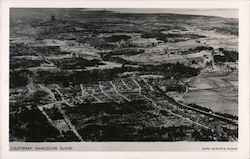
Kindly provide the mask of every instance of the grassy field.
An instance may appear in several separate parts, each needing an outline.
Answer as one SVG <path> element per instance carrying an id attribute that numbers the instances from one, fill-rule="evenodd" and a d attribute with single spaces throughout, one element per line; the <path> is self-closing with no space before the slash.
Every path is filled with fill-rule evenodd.
<path id="1" fill-rule="evenodd" d="M 212 74 L 203 75 L 193 79 L 188 83 L 189 85 L 189 89 L 188 93 L 185 94 L 184 99 L 189 103 L 195 103 L 199 105 L 207 107 L 215 111 L 232 114 L 234 115 L 238 115 L 238 86 L 237 77 L 236 79 L 237 73 L 222 76 L 220 75 L 216 76 L 214 72 L 212 76 Z"/>

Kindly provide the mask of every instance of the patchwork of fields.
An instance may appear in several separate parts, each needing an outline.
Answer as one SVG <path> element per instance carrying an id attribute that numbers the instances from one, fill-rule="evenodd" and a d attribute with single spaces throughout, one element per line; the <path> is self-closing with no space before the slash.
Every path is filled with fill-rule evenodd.
<path id="1" fill-rule="evenodd" d="M 184 98 L 188 103 L 192 103 L 193 102 L 198 104 L 199 105 L 205 106 L 215 111 L 232 114 L 234 115 L 238 115 L 238 83 L 237 74 L 239 73 L 228 74 L 230 75 L 221 75 L 219 74 L 213 73 L 211 74 L 203 75 L 193 79 L 187 84 L 191 87 L 189 87 L 189 90 L 187 94 L 185 94 Z"/>

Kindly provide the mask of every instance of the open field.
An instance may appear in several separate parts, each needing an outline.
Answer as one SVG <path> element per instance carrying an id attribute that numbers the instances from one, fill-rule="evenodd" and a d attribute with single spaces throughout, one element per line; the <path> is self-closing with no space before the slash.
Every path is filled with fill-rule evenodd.
<path id="1" fill-rule="evenodd" d="M 197 78 L 192 79 L 188 84 L 189 85 L 189 89 L 188 93 L 185 94 L 184 98 L 188 103 L 192 103 L 193 102 L 199 105 L 208 107 L 209 108 L 215 111 L 237 115 L 238 113 L 238 88 L 237 73 L 235 73 L 231 75 L 219 76 L 214 75 L 210 78 L 209 75 L 200 76 Z"/>

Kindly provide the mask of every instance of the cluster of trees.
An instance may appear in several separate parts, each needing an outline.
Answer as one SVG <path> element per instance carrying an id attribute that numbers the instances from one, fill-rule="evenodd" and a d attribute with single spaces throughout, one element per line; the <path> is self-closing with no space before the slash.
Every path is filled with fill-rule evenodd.
<path id="1" fill-rule="evenodd" d="M 21 59 L 10 59 L 10 69 L 22 68 L 37 67 L 41 65 L 44 61 L 42 60 L 37 60 Z"/>
<path id="2" fill-rule="evenodd" d="M 40 70 L 38 72 L 39 76 L 37 78 L 38 81 L 46 84 L 59 83 L 67 87 L 70 81 L 74 84 L 87 83 L 95 83 L 99 81 L 103 81 L 112 80 L 119 77 L 119 74 L 126 72 L 131 72 L 138 71 L 144 74 L 150 74 L 155 73 L 160 74 L 165 76 L 165 78 L 169 79 L 173 77 L 176 79 L 186 78 L 198 75 L 200 71 L 199 69 L 194 68 L 186 66 L 185 65 L 178 62 L 175 64 L 171 64 L 149 65 L 140 65 L 140 67 L 134 68 L 136 67 L 126 66 L 126 65 L 122 67 L 118 68 L 106 69 L 98 70 L 98 69 L 87 71 L 74 71 L 70 73 L 65 73 L 64 71 L 55 73 L 52 73 Z"/>
<path id="3" fill-rule="evenodd" d="M 220 50 L 223 55 L 213 55 L 214 57 L 214 61 L 217 62 L 236 62 L 238 59 L 238 52 L 236 51 L 226 50 L 222 48 L 219 48 L 219 52 Z"/>
<path id="4" fill-rule="evenodd" d="M 157 38 L 155 39 L 160 40 L 166 42 L 173 42 L 182 41 L 186 39 L 196 39 L 203 38 L 206 36 L 195 34 L 179 34 L 171 33 L 165 34 L 161 32 L 157 31 L 153 31 L 149 32 L 145 32 L 140 36 L 143 38 Z"/>
<path id="5" fill-rule="evenodd" d="M 68 72 L 66 73 L 63 71 L 55 73 L 53 73 L 45 71 L 38 71 L 39 76 L 37 77 L 37 81 L 43 83 L 48 84 L 59 83 L 65 86 L 68 86 L 70 82 L 74 84 L 87 83 L 95 83 L 99 81 L 103 81 L 112 80 L 116 78 L 118 78 L 118 74 L 120 73 L 133 71 L 134 69 L 135 68 L 124 66 L 126 67 L 108 69 L 104 69 L 100 70 L 96 69 L 97 70 L 83 71 L 74 71 L 70 73 Z"/>
<path id="6" fill-rule="evenodd" d="M 189 67 L 179 62 L 175 63 L 177 64 L 169 64 L 171 63 L 156 65 L 142 65 L 142 66 L 139 71 L 144 72 L 142 73 L 151 72 L 157 72 L 164 75 L 165 77 L 165 78 L 169 79 L 173 77 L 176 79 L 186 78 L 198 75 L 200 71 L 200 69 L 196 69 L 196 68 Z"/>
<path id="7" fill-rule="evenodd" d="M 75 142 L 73 141 L 78 142 L 80 141 L 78 137 L 71 131 L 66 131 L 68 132 L 62 132 L 62 136 L 58 136 L 55 138 L 48 140 L 46 141 L 51 142 Z"/>
<path id="8" fill-rule="evenodd" d="M 36 36 L 40 39 L 50 39 L 57 38 L 59 34 L 64 33 L 74 33 L 79 31 L 76 31 L 75 26 L 78 25 L 75 21 L 70 21 L 55 19 L 56 20 L 51 20 L 44 22 L 33 23 L 32 26 L 33 27 L 39 27 L 40 29 Z M 75 24 L 77 25 L 74 25 Z"/>
<path id="9" fill-rule="evenodd" d="M 81 135 L 85 141 L 136 141 L 138 137 L 137 136 L 136 134 L 132 134 L 136 131 L 135 130 L 132 126 L 123 125 L 119 125 L 118 123 L 114 125 L 113 124 L 105 125 L 99 125 L 95 124 L 89 125 L 84 128 L 78 130 L 79 134 L 81 134 Z"/>
<path id="10" fill-rule="evenodd" d="M 103 64 L 99 61 L 101 60 L 96 59 L 88 60 L 84 58 L 80 57 L 76 58 L 65 58 L 60 60 L 56 60 L 55 63 L 59 68 L 64 69 L 84 69 L 86 67 L 94 66 L 98 65 L 102 65 Z"/>
<path id="11" fill-rule="evenodd" d="M 211 28 L 217 32 L 225 34 L 233 35 L 238 36 L 238 27 L 212 27 L 214 28 Z"/>
<path id="12" fill-rule="evenodd" d="M 26 55 L 34 55 L 34 53 L 30 48 L 29 46 L 21 43 L 16 43 L 18 44 L 11 44 L 10 47 L 10 56 Z"/>
<path id="13" fill-rule="evenodd" d="M 94 37 L 88 38 L 88 37 L 86 38 L 80 38 L 76 40 L 77 42 L 82 43 L 87 43 L 94 47 L 95 48 L 101 50 L 112 50 L 116 48 L 117 46 L 114 44 L 109 42 L 103 38 Z"/>
<path id="14" fill-rule="evenodd" d="M 217 112 L 213 112 L 216 114 L 220 116 L 235 120 L 238 120 L 238 116 L 230 114 Z M 209 108 L 200 106 L 194 103 L 191 103 L 187 105 L 190 106 L 194 108 L 196 108 L 200 110 L 202 110 L 206 112 L 208 112 L 213 111 Z"/>
<path id="15" fill-rule="evenodd" d="M 59 47 L 60 46 L 30 46 L 26 44 L 22 43 L 18 43 L 16 44 L 11 44 L 10 47 L 10 55 L 13 56 L 30 55 L 34 55 L 51 54 L 57 54 L 61 53 Z"/>
<path id="16" fill-rule="evenodd" d="M 212 110 L 209 108 L 200 106 L 194 103 L 191 103 L 187 105 L 197 109 L 207 112 L 210 112 Z"/>
<path id="17" fill-rule="evenodd" d="M 117 50 L 110 52 L 107 53 L 103 55 L 103 60 L 109 61 L 112 56 L 117 55 L 121 55 L 130 56 L 144 53 L 146 51 L 143 49 L 120 49 L 122 50 Z"/>
<path id="18" fill-rule="evenodd" d="M 204 141 L 212 141 L 216 140 L 212 137 L 217 135 L 209 130 L 201 129 L 198 130 L 194 128 L 192 128 L 188 126 L 173 126 L 175 125 L 168 127 L 149 127 L 135 128 L 133 124 L 122 124 L 118 123 L 114 125 L 109 124 L 107 125 L 99 125 L 95 124 L 89 125 L 84 128 L 78 130 L 82 137 L 83 135 L 84 140 L 89 141 L 181 141 L 185 140 Z M 217 139 L 220 140 L 224 140 L 221 138 Z"/>
<path id="19" fill-rule="evenodd" d="M 205 50 L 212 51 L 213 49 L 213 47 L 205 46 L 198 46 L 194 48 L 189 48 L 188 50 L 181 52 L 184 54 L 194 53 L 199 52 Z"/>
<path id="20" fill-rule="evenodd" d="M 125 65 L 125 64 L 132 65 L 137 65 L 138 63 L 137 62 L 129 61 L 117 56 L 114 56 L 108 57 L 108 54 L 106 57 L 105 55 L 103 59 L 109 61 L 119 63 Z"/>
<path id="21" fill-rule="evenodd" d="M 63 117 L 61 113 L 59 112 L 57 108 L 53 107 L 52 108 L 46 109 L 44 109 L 44 110 L 52 120 L 64 119 L 63 118 Z"/>
<path id="22" fill-rule="evenodd" d="M 22 87 L 27 85 L 28 83 L 28 76 L 33 74 L 31 73 L 33 72 L 28 71 L 30 70 L 22 69 L 24 70 L 14 71 L 10 71 L 10 88 Z"/>
<path id="23" fill-rule="evenodd" d="M 115 103 L 117 102 L 113 101 L 109 103 L 93 103 L 89 102 L 87 103 L 79 104 L 78 107 L 67 108 L 67 114 L 72 114 L 81 116 L 84 111 L 84 115 L 88 115 L 86 116 L 92 115 L 96 115 L 102 112 L 106 112 L 105 113 L 110 115 L 115 114 L 124 114 L 135 113 L 139 111 L 144 111 L 149 110 L 154 108 L 150 107 L 146 102 L 147 101 L 141 100 L 132 100 L 134 101 L 119 103 Z"/>
<path id="24" fill-rule="evenodd" d="M 219 141 L 223 140 L 222 138 L 218 138 L 218 135 L 219 134 L 215 134 L 217 133 L 210 131 L 212 130 L 204 129 L 200 129 L 198 130 L 194 130 L 192 133 L 192 138 L 196 141 L 213 141 L 217 140 Z M 216 137 L 217 137 L 217 138 L 213 138 Z M 227 141 L 229 140 L 224 140 Z"/>
<path id="25" fill-rule="evenodd" d="M 122 40 L 126 41 L 131 38 L 131 36 L 123 35 L 115 35 L 108 37 L 105 39 L 109 42 L 118 42 Z"/>
<path id="26" fill-rule="evenodd" d="M 171 85 L 166 85 L 166 91 L 176 91 L 180 93 L 183 92 L 185 92 L 186 88 L 184 85 L 178 84 L 175 84 Z"/>
<path id="27" fill-rule="evenodd" d="M 155 73 L 160 74 L 165 76 L 165 78 L 169 79 L 173 77 L 176 79 L 186 78 L 198 75 L 200 70 L 195 68 L 189 67 L 178 62 L 175 64 L 171 64 L 149 65 L 141 65 L 137 68 L 129 66 L 123 65 L 123 67 L 117 68 L 107 69 L 101 70 L 95 69 L 97 70 L 83 71 L 74 71 L 70 73 L 65 73 L 64 71 L 53 73 L 41 70 L 38 70 L 37 73 L 36 81 L 40 83 L 50 84 L 55 83 L 60 83 L 64 85 L 64 86 L 68 86 L 69 82 L 71 82 L 74 84 L 84 83 L 88 83 L 100 81 L 112 80 L 119 77 L 119 74 L 126 72 L 131 72 L 138 71 L 144 74 L 151 73 L 149 74 Z M 10 74 L 10 87 L 12 88 L 24 86 L 28 85 L 28 76 L 33 74 L 27 70 L 23 70 L 21 71 L 12 71 Z M 93 60 L 87 61 L 83 59 L 82 61 L 74 60 L 75 63 L 68 62 L 69 66 L 63 63 L 57 65 L 63 68 L 78 68 L 75 66 L 92 66 L 100 63 L 98 60 Z M 122 61 L 126 64 L 136 64 L 134 63 L 127 63 L 126 61 Z"/>
<path id="28" fill-rule="evenodd" d="M 56 138 L 59 134 L 58 130 L 50 125 L 47 121 L 46 117 L 36 108 L 37 109 L 25 110 L 20 113 L 17 113 L 13 115 L 10 115 L 10 141 L 20 141 L 24 140 L 27 142 L 41 142 L 45 141 L 50 138 Z"/>
<path id="29" fill-rule="evenodd" d="M 238 116 L 230 114 L 225 113 L 215 112 L 215 114 L 228 118 L 235 119 L 233 120 L 238 120 Z"/>
<path id="30" fill-rule="evenodd" d="M 27 95 L 23 95 L 20 97 L 16 98 L 16 100 L 14 104 L 13 105 L 9 105 L 11 106 L 11 110 L 18 110 L 18 109 L 22 110 L 26 108 L 26 106 L 30 106 L 33 110 L 34 107 L 35 109 L 37 105 L 43 105 L 47 104 L 51 102 L 51 99 L 48 93 L 44 91 L 40 90 L 37 90 L 37 91 L 30 93 Z"/>
<path id="31" fill-rule="evenodd" d="M 30 93 L 26 100 L 27 101 L 31 103 L 31 105 L 32 103 L 34 107 L 38 105 L 43 105 L 48 103 L 50 99 L 49 93 L 46 92 L 42 90 L 38 90 L 33 93 L 31 95 Z"/>

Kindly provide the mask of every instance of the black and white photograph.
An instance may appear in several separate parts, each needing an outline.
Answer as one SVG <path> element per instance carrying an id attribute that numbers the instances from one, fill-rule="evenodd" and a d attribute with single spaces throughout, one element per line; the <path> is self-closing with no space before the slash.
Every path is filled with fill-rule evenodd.
<path id="1" fill-rule="evenodd" d="M 238 75 L 239 57 L 238 44 L 239 26 L 237 9 L 219 9 L 159 8 L 10 8 L 9 67 L 9 142 L 177 142 L 181 141 L 192 142 L 238 142 Z"/>

